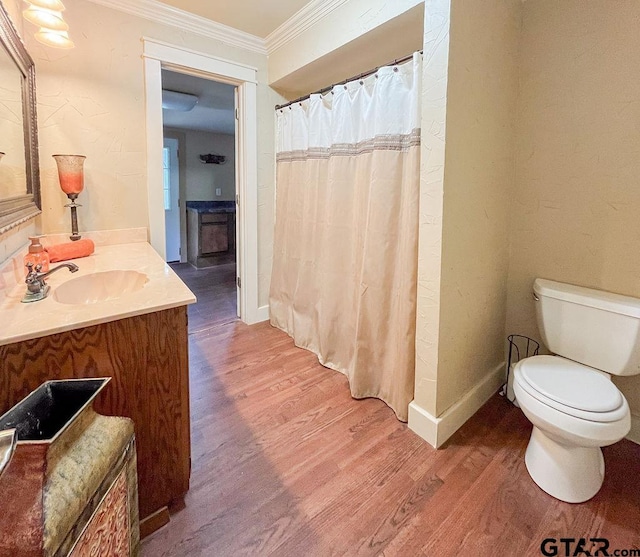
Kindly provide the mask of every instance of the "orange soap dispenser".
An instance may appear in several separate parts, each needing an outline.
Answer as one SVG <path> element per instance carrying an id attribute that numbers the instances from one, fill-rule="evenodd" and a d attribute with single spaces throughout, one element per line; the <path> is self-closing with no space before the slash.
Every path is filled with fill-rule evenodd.
<path id="1" fill-rule="evenodd" d="M 30 237 L 29 239 L 31 243 L 28 248 L 28 252 L 24 259 L 25 277 L 28 272 L 27 263 L 31 263 L 34 267 L 39 264 L 41 267 L 40 272 L 47 272 L 49 269 L 50 260 L 49 255 L 44 249 L 41 243 L 39 237 Z"/>

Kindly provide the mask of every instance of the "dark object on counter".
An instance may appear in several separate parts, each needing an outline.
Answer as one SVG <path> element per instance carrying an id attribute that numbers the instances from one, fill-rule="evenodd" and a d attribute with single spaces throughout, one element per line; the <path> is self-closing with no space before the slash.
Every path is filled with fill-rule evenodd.
<path id="1" fill-rule="evenodd" d="M 186 208 L 200 213 L 236 213 L 236 205 L 235 201 L 212 201 L 186 201 Z"/>

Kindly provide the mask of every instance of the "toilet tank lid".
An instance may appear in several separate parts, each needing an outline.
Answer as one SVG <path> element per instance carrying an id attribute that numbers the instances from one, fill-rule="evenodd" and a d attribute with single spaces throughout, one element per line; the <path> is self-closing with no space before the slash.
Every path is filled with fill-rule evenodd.
<path id="1" fill-rule="evenodd" d="M 640 319 L 640 299 L 613 293 L 601 290 L 594 289 L 558 282 L 546 279 L 536 278 L 533 287 L 534 292 L 539 296 L 543 296 L 603 310 L 633 317 Z"/>

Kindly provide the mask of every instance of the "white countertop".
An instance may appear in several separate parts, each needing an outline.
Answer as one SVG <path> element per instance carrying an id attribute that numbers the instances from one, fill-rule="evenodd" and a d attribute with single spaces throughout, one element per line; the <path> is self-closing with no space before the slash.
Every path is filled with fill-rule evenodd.
<path id="1" fill-rule="evenodd" d="M 64 269 L 55 272 L 45 280 L 51 289 L 47 298 L 33 303 L 20 303 L 26 289 L 25 283 L 16 286 L 0 301 L 0 345 L 22 341 L 89 326 L 194 303 L 196 299 L 194 295 L 148 243 L 138 242 L 125 244 L 97 246 L 93 255 L 63 262 L 75 263 L 80 270 L 73 274 Z M 115 299 L 89 304 L 70 305 L 57 302 L 53 295 L 57 286 L 67 281 L 86 275 L 111 270 L 134 270 L 147 275 L 148 281 L 141 290 L 123 295 Z M 53 263 L 51 268 L 61 264 Z"/>

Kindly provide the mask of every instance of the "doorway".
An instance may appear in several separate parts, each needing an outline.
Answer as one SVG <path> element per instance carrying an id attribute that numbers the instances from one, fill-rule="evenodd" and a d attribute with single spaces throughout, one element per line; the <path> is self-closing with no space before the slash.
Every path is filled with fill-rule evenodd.
<path id="1" fill-rule="evenodd" d="M 236 209 L 238 246 L 237 257 L 237 267 L 239 290 L 238 310 L 242 321 L 250 325 L 268 318 L 268 306 L 259 307 L 258 299 L 258 236 L 257 131 L 257 69 L 244 65 L 150 39 L 143 38 L 144 50 L 147 138 L 147 190 L 148 194 L 150 243 L 162 257 L 166 257 L 166 244 L 164 202 L 164 190 L 161 186 L 163 170 L 162 161 L 163 138 L 162 119 L 162 68 L 189 75 L 194 75 L 233 85 L 237 88 L 237 179 Z"/>
<path id="2" fill-rule="evenodd" d="M 165 206 L 170 188 L 168 179 L 179 180 L 179 199 L 171 198 L 172 206 L 165 210 L 166 261 L 188 262 L 199 269 L 224 262 L 234 261 L 237 243 L 235 228 L 235 201 L 238 190 L 236 176 L 237 145 L 235 86 L 205 77 L 191 75 L 162 68 L 162 109 L 164 148 L 177 150 L 170 162 L 171 172 L 167 171 L 167 161 L 163 160 L 164 170 Z M 180 257 L 175 257 L 176 237 L 180 234 Z"/>
<path id="3" fill-rule="evenodd" d="M 164 141 L 163 158 L 165 214 L 166 260 L 197 297 L 197 304 L 189 307 L 189 329 L 194 331 L 237 318 L 236 207 L 237 184 L 236 179 L 236 86 L 211 79 L 182 73 L 162 68 L 163 130 Z"/>

